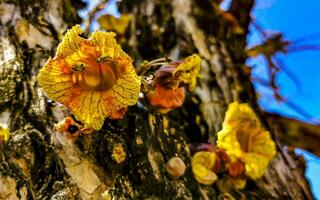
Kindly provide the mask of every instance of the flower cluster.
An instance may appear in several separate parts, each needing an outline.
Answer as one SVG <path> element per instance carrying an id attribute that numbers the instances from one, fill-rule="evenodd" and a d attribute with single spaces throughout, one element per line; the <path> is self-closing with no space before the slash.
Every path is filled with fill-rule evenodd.
<path id="1" fill-rule="evenodd" d="M 232 175 L 238 176 L 242 175 L 244 171 L 238 168 L 230 167 L 230 159 L 225 150 L 219 148 L 210 144 L 201 144 L 198 148 L 196 153 L 192 156 L 192 170 L 194 174 L 195 178 L 198 182 L 203 184 L 210 185 L 217 180 L 217 174 L 229 171 L 229 174 L 234 174 Z"/>
<path id="2" fill-rule="evenodd" d="M 182 61 L 175 61 L 161 67 L 155 72 L 154 88 L 149 92 L 147 96 L 151 105 L 157 108 L 161 112 L 165 113 L 171 110 L 182 106 L 185 98 L 185 87 L 187 87 L 189 91 L 194 91 L 196 84 L 196 79 L 199 72 L 200 71 L 201 59 L 196 53 L 192 55 L 187 57 Z"/>
<path id="3" fill-rule="evenodd" d="M 77 119 L 84 123 L 86 127 L 91 127 L 98 130 L 102 127 L 105 118 L 119 119 L 123 116 L 128 106 L 133 105 L 137 102 L 141 80 L 137 75 L 132 64 L 132 59 L 123 51 L 114 38 L 115 34 L 112 32 L 104 32 L 98 31 L 93 33 L 89 40 L 81 37 L 82 31 L 79 25 L 76 25 L 66 33 L 65 37 L 59 45 L 54 59 L 49 59 L 39 73 L 38 78 L 39 83 L 50 98 L 63 104 L 70 109 Z"/>
<path id="4" fill-rule="evenodd" d="M 105 119 L 121 119 L 127 111 L 127 107 L 136 104 L 139 96 L 141 81 L 141 77 L 138 76 L 132 64 L 132 60 L 121 48 L 117 43 L 115 39 L 115 33 L 98 31 L 94 32 L 91 37 L 87 39 L 82 36 L 83 32 L 78 24 L 67 31 L 67 32 L 57 49 L 55 57 L 48 60 L 40 71 L 37 78 L 40 85 L 49 98 L 66 106 L 72 112 L 76 119 L 84 124 L 84 128 L 91 128 L 97 130 L 101 129 Z M 195 54 L 180 61 L 176 61 L 168 63 L 157 70 L 153 84 L 153 89 L 148 92 L 147 96 L 151 105 L 158 108 L 163 111 L 167 111 L 182 106 L 185 98 L 185 86 L 191 91 L 195 89 L 197 76 L 200 70 L 201 58 Z"/>
<path id="5" fill-rule="evenodd" d="M 252 109 L 248 104 L 240 104 L 236 102 L 230 104 L 226 114 L 222 129 L 218 134 L 217 147 L 207 144 L 203 144 L 198 147 L 199 152 L 195 153 L 192 158 L 192 169 L 195 177 L 198 182 L 204 184 L 212 184 L 217 179 L 214 175 L 218 173 L 228 172 L 228 180 L 237 188 L 243 188 L 246 184 L 246 176 L 254 180 L 263 176 L 271 159 L 275 156 L 276 152 L 275 145 L 268 131 L 265 130 Z"/>

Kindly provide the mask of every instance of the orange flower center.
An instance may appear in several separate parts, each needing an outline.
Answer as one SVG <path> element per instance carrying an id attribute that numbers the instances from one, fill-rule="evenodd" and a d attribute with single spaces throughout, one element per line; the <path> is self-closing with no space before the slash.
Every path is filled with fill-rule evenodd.
<path id="1" fill-rule="evenodd" d="M 90 62 L 87 67 L 84 68 L 79 71 L 75 71 L 72 75 L 72 80 L 74 84 L 79 86 L 82 89 L 86 91 L 102 91 L 107 90 L 113 87 L 113 86 L 116 82 L 117 78 L 115 71 L 115 67 L 113 62 L 109 60 L 109 62 L 100 63 L 96 62 Z"/>
<path id="2" fill-rule="evenodd" d="M 249 152 L 251 151 L 252 143 L 254 139 L 254 135 L 253 134 L 255 130 L 254 131 L 254 126 L 251 126 L 249 122 L 248 124 L 242 125 L 244 127 L 239 128 L 236 135 L 238 141 L 240 145 L 242 150 L 245 152 Z M 252 132 L 248 133 L 248 131 L 249 130 Z"/>

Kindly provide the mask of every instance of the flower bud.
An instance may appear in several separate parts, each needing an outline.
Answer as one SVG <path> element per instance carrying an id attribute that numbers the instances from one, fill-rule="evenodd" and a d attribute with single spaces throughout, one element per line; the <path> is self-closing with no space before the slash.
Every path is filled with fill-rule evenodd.
<path id="1" fill-rule="evenodd" d="M 185 163 L 184 162 L 181 158 L 177 157 L 173 157 L 166 163 L 165 168 L 166 170 L 169 175 L 174 178 L 178 178 L 184 174 L 186 169 Z"/>

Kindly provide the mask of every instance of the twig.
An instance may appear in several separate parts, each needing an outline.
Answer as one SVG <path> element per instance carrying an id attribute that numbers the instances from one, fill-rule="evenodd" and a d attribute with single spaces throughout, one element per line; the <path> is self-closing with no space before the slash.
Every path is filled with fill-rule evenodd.
<path id="1" fill-rule="evenodd" d="M 87 26 L 85 30 L 86 33 L 89 33 L 90 31 L 90 27 L 93 20 L 97 12 L 98 12 L 104 9 L 109 0 L 102 0 L 99 4 L 90 11 L 88 15 L 88 19 L 84 21 Z"/>
<path id="2" fill-rule="evenodd" d="M 298 46 L 291 46 L 287 49 L 290 53 L 293 52 L 304 51 L 308 50 L 313 51 L 320 51 L 320 45 L 302 45 Z"/>
<path id="3" fill-rule="evenodd" d="M 300 115 L 304 117 L 309 120 L 318 124 L 320 124 L 320 119 L 316 118 L 316 117 L 305 110 L 298 105 L 293 102 L 289 100 L 285 100 L 284 103 Z"/>
<path id="4" fill-rule="evenodd" d="M 308 41 L 316 39 L 320 39 L 320 31 L 319 33 L 315 33 L 305 36 L 298 38 L 294 40 L 292 40 L 292 43 L 297 44 L 299 43 Z"/>

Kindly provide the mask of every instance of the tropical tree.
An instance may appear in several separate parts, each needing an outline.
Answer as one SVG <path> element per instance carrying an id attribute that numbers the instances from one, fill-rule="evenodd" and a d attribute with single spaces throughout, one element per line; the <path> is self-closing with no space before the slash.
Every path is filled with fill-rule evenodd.
<path id="1" fill-rule="evenodd" d="M 220 11 L 218 0 L 161 0 L 122 0 L 118 5 L 122 17 L 118 19 L 105 15 L 98 20 L 102 29 L 112 30 L 118 34 L 101 32 L 89 33 L 90 29 L 82 30 L 78 25 L 82 22 L 76 11 L 86 6 L 81 1 L 47 0 L 24 1 L 20 0 L 8 1 L 2 0 L 0 6 L 1 15 L 0 48 L 0 117 L 1 125 L 0 199 L 245 199 L 313 199 L 308 182 L 305 177 L 305 161 L 284 145 L 291 145 L 309 150 L 319 155 L 317 135 L 319 127 L 265 112 L 258 107 L 256 95 L 250 77 L 250 69 L 244 63 L 249 56 L 265 52 L 258 48 L 248 51 L 246 38 L 251 20 L 250 13 L 254 0 L 233 0 L 229 11 Z M 90 14 L 85 26 L 89 27 L 95 13 L 103 9 L 107 2 L 101 2 Z M 294 139 L 299 137 L 304 133 L 304 140 Z"/>

